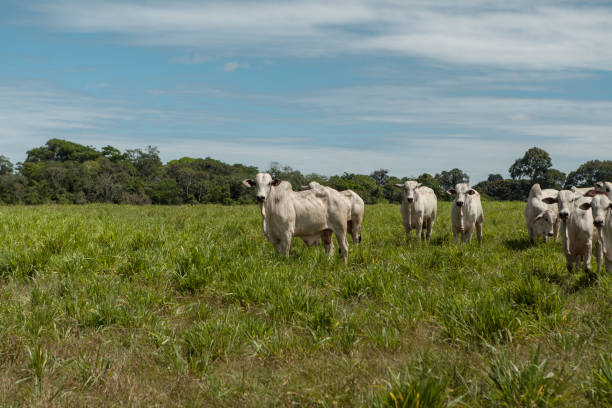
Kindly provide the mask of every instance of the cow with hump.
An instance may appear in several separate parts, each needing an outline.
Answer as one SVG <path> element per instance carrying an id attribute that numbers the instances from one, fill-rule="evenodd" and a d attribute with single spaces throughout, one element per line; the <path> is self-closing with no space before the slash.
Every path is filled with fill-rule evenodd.
<path id="1" fill-rule="evenodd" d="M 559 215 L 561 219 L 561 234 L 563 246 L 567 267 L 570 272 L 575 268 L 578 270 L 581 264 L 585 272 L 590 273 L 591 269 L 591 260 L 593 247 L 595 246 L 598 269 L 599 271 L 602 259 L 601 247 L 598 237 L 594 232 L 593 219 L 591 211 L 586 211 L 590 206 L 591 197 L 583 197 L 578 190 L 560 190 L 557 198 L 547 197 L 541 200 L 548 204 L 557 204 Z"/>
<path id="2" fill-rule="evenodd" d="M 524 212 L 525 219 L 531 243 L 535 243 L 541 235 L 546 243 L 548 237 L 558 238 L 559 226 L 558 210 L 556 204 L 548 204 L 541 200 L 548 197 L 557 198 L 559 191 L 552 189 L 541 189 L 540 185 L 535 183 L 530 190 Z"/>
<path id="3" fill-rule="evenodd" d="M 469 242 L 475 229 L 476 230 L 478 242 L 482 244 L 482 225 L 484 220 L 482 207 L 479 193 L 466 183 L 459 183 L 445 192 L 450 195 L 456 195 L 451 207 L 451 223 L 453 235 L 457 242 L 460 237 L 463 242 Z"/>
<path id="4" fill-rule="evenodd" d="M 242 182 L 248 187 L 256 187 L 256 198 L 261 208 L 264 233 L 266 237 L 275 247 L 276 252 L 289 256 L 292 237 L 301 237 L 307 242 L 312 241 L 314 237 L 321 236 L 326 252 L 331 256 L 333 247 L 332 240 L 332 233 L 336 234 L 337 241 L 346 264 L 348 256 L 347 229 L 347 222 L 350 215 L 350 204 L 346 197 L 329 189 L 325 189 L 294 192 L 289 182 L 273 178 L 267 173 L 258 173 L 254 179 L 247 179 Z"/>
<path id="5" fill-rule="evenodd" d="M 586 210 L 591 209 L 595 232 L 602 247 L 602 249 L 598 255 L 605 259 L 605 263 L 607 272 L 612 272 L 612 183 L 608 182 L 597 182 L 593 190 L 587 191 L 586 196 L 593 197 L 591 203 L 582 203 L 581 208 Z M 598 271 L 600 267 L 600 262 L 598 262 Z"/>
<path id="6" fill-rule="evenodd" d="M 437 209 L 437 199 L 433 190 L 429 187 L 423 186 L 418 182 L 411 179 L 400 184 L 394 184 L 395 187 L 402 190 L 402 201 L 400 209 L 406 234 L 407 241 L 410 241 L 410 234 L 412 229 L 416 230 L 417 239 L 426 240 L 430 239 L 436 217 Z"/>
<path id="7" fill-rule="evenodd" d="M 365 211 L 365 205 L 363 199 L 356 193 L 350 189 L 337 192 L 338 191 L 330 187 L 321 185 L 321 184 L 315 181 L 310 181 L 307 186 L 302 186 L 303 191 L 309 189 L 315 191 L 329 190 L 332 192 L 338 193 L 343 196 L 349 201 L 350 207 L 350 214 L 347 223 L 347 233 L 352 236 L 353 244 L 357 244 L 362 241 L 361 232 L 361 228 Z M 305 241 L 309 247 L 311 243 L 305 240 Z"/>

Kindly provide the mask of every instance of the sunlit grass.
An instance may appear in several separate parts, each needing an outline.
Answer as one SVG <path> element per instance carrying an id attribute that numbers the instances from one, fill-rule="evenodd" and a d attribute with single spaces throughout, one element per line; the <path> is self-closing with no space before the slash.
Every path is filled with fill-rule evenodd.
<path id="1" fill-rule="evenodd" d="M 3 207 L 0 212 L 0 364 L 0 406 L 254 406 L 279 405 L 360 406 L 369 404 L 395 406 L 395 400 L 409 407 L 426 400 L 437 406 L 518 406 L 511 401 L 540 401 L 557 406 L 596 406 L 609 400 L 609 352 L 612 348 L 612 278 L 605 271 L 594 281 L 567 271 L 559 243 L 529 245 L 520 203 L 485 202 L 484 243 L 455 244 L 450 233 L 450 204 L 442 201 L 430 243 L 406 242 L 398 205 L 367 206 L 361 246 L 351 246 L 347 267 L 335 250 L 330 260 L 320 247 L 309 248 L 295 239 L 288 259 L 278 256 L 263 235 L 257 206 L 217 206 L 145 207 L 102 205 L 74 206 Z"/>

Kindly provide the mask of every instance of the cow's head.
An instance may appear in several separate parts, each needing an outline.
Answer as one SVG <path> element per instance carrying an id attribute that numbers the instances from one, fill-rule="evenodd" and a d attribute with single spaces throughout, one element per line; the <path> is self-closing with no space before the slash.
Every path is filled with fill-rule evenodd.
<path id="1" fill-rule="evenodd" d="M 552 237 L 554 234 L 554 225 L 556 221 L 557 217 L 555 212 L 550 210 L 545 210 L 536 216 L 534 220 L 534 227 L 536 236 L 545 235 Z"/>
<path id="2" fill-rule="evenodd" d="M 466 183 L 459 183 L 455 185 L 455 188 L 447 189 L 446 193 L 450 195 L 456 195 L 455 199 L 455 203 L 458 207 L 462 207 L 465 202 L 467 196 L 477 194 L 477 192 L 473 189 Z"/>
<path id="3" fill-rule="evenodd" d="M 583 210 L 587 210 L 591 209 L 593 217 L 593 224 L 597 229 L 601 229 L 604 225 L 609 212 L 612 208 L 612 203 L 605 193 L 597 193 L 593 198 L 590 203 L 588 202 L 583 203 L 578 207 Z"/>
<path id="4" fill-rule="evenodd" d="M 270 194 L 271 189 L 281 183 L 281 179 L 274 179 L 267 173 L 258 173 L 255 177 L 255 179 L 247 179 L 243 180 L 243 184 L 248 187 L 257 187 L 256 198 L 259 203 L 264 203 L 266 199 Z"/>
<path id="5" fill-rule="evenodd" d="M 423 184 L 413 180 L 408 180 L 403 183 L 393 184 L 397 188 L 402 189 L 404 199 L 409 203 L 414 202 L 415 198 L 415 190 Z"/>
<path id="6" fill-rule="evenodd" d="M 594 190 L 589 191 L 589 193 L 593 192 L 593 191 L 597 193 L 602 193 L 607 194 L 608 198 L 612 200 L 612 183 L 610 182 L 604 182 L 600 181 L 596 183 L 595 182 Z"/>
<path id="7" fill-rule="evenodd" d="M 568 190 L 561 190 L 556 197 L 546 197 L 541 200 L 547 204 L 558 204 L 559 217 L 566 221 L 572 211 L 575 200 L 582 198 L 572 191 Z"/>

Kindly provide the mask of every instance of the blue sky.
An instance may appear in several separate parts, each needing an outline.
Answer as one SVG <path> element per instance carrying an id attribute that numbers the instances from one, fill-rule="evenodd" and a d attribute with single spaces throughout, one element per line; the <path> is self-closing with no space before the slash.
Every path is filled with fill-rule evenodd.
<path id="1" fill-rule="evenodd" d="M 612 159 L 612 4 L 608 2 L 526 1 L 505 2 L 465 1 L 262 1 L 37 1 L 0 1 L 0 153 L 18 162 L 25 158 L 25 151 L 55 136 L 100 148 L 108 144 L 124 149 L 157 145 L 165 161 L 185 156 L 214 158 L 266 168 L 274 160 L 309 173 L 338 174 L 347 171 L 365 173 L 384 167 L 396 176 L 412 176 L 460 167 L 476 182 L 495 172 L 507 175 L 507 168 L 530 147 L 538 146 L 550 152 L 555 167 L 567 173 L 590 159 Z"/>

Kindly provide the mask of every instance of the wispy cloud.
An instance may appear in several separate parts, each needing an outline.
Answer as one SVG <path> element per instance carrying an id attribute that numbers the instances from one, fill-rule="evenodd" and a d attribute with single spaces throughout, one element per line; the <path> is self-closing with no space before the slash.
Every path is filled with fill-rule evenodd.
<path id="1" fill-rule="evenodd" d="M 158 1 L 146 2 L 107 0 L 91 1 L 66 0 L 58 2 L 43 2 L 31 6 L 41 17 L 43 23 L 67 31 L 117 34 L 137 44 L 194 47 L 221 55 L 255 55 L 264 57 L 338 55 L 371 53 L 378 54 L 418 57 L 449 63 L 522 69 L 558 70 L 572 68 L 610 70 L 612 66 L 612 52 L 609 46 L 612 41 L 612 9 L 597 2 L 584 3 L 562 2 L 547 0 L 535 3 L 524 0 L 514 2 L 452 1 L 339 0 L 334 2 L 305 0 L 282 2 L 266 0 L 259 2 L 242 1 L 198 3 L 183 1 L 169 3 Z"/>
<path id="2" fill-rule="evenodd" d="M 568 172 L 589 159 L 606 159 L 605 152 L 612 151 L 612 101 L 581 101 L 545 98 L 512 98 L 472 96 L 450 96 L 434 86 L 361 86 L 309 92 L 296 96 L 284 94 L 250 94 L 245 92 L 203 88 L 159 89 L 151 96 L 181 100 L 181 109 L 154 109 L 126 104 L 119 100 L 95 99 L 40 83 L 17 84 L 0 84 L 0 153 L 22 161 L 26 149 L 41 145 L 49 138 L 58 137 L 100 147 L 109 143 L 122 149 L 140 147 L 150 144 L 159 146 L 164 161 L 184 156 L 211 156 L 224 161 L 251 164 L 264 168 L 273 160 L 288 164 L 303 171 L 336 174 L 346 171 L 365 173 L 384 166 L 397 175 L 415 175 L 457 167 L 465 169 L 476 182 L 491 172 L 503 172 L 528 148 L 536 144 L 551 153 L 555 167 Z M 198 105 L 197 100 L 213 99 L 220 101 L 242 101 L 244 108 L 235 102 L 229 118 L 207 105 Z M 278 112 L 281 108 L 288 114 L 284 117 L 260 115 L 251 111 L 253 106 Z"/>
<path id="3" fill-rule="evenodd" d="M 235 71 L 236 70 L 240 68 L 244 69 L 248 69 L 249 65 L 245 63 L 231 62 L 227 62 L 224 67 L 224 71 L 229 72 Z"/>
<path id="4" fill-rule="evenodd" d="M 204 63 L 212 61 L 214 59 L 207 55 L 195 52 L 191 54 L 179 56 L 172 57 L 170 60 L 171 63 L 191 65 Z"/>

